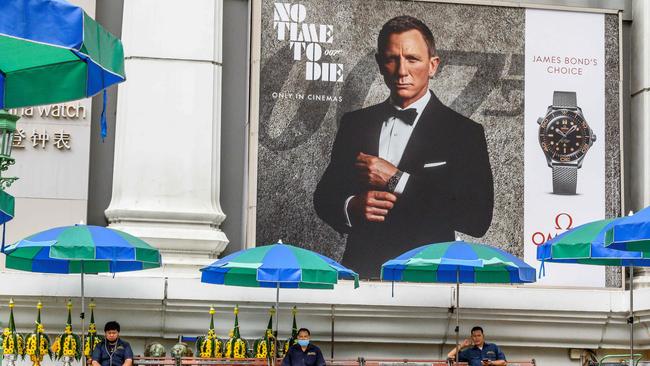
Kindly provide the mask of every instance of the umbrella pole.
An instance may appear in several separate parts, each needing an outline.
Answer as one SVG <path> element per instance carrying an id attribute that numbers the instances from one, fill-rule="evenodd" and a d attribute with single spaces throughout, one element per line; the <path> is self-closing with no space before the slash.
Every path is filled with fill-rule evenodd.
<path id="1" fill-rule="evenodd" d="M 280 286 L 280 282 L 277 282 L 276 291 L 276 305 L 275 334 L 274 341 L 275 343 L 273 359 L 274 366 L 277 362 L 278 350 L 278 344 L 279 346 L 278 339 L 279 333 L 278 329 L 279 317 L 279 298 Z"/>
<path id="2" fill-rule="evenodd" d="M 630 360 L 629 365 L 632 366 L 634 365 L 634 333 L 633 335 L 634 329 L 634 319 L 633 296 L 633 275 L 634 273 L 633 266 L 630 266 L 630 290 L 629 288 L 630 294 L 630 312 L 628 320 L 630 335 Z"/>
<path id="3" fill-rule="evenodd" d="M 459 291 L 460 275 L 459 268 L 457 268 L 457 272 L 456 295 L 456 325 L 455 329 L 456 337 L 456 347 L 458 347 L 455 355 L 455 359 L 456 365 L 459 361 L 459 355 L 460 351 L 459 340 L 459 310 L 460 312 L 459 303 Z"/>
<path id="4" fill-rule="evenodd" d="M 85 333 L 84 329 L 85 325 L 85 317 L 84 310 L 85 312 L 84 285 L 84 274 L 83 261 L 81 261 L 81 311 L 80 315 L 81 321 L 81 338 L 82 360 L 82 366 L 86 366 L 87 363 L 85 353 L 84 354 L 85 346 Z"/>
<path id="5" fill-rule="evenodd" d="M 335 344 L 334 346 L 335 338 L 335 334 L 334 336 L 335 328 L 335 306 L 333 303 L 331 306 L 331 354 L 331 359 L 334 359 L 334 350 Z"/>

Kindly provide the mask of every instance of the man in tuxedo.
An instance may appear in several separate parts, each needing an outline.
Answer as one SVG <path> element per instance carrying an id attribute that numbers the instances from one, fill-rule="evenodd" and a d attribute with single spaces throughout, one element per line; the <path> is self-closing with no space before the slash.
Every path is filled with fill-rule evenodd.
<path id="1" fill-rule="evenodd" d="M 429 243 L 454 240 L 456 230 L 479 238 L 484 235 L 491 223 L 493 206 L 493 182 L 484 131 L 481 125 L 455 112 L 441 103 L 428 87 L 430 78 L 434 76 L 440 62 L 431 30 L 421 20 L 408 16 L 399 16 L 388 21 L 379 32 L 376 60 L 385 83 L 390 91 L 390 98 L 382 103 L 343 115 L 332 149 L 330 162 L 314 192 L 314 204 L 317 215 L 337 231 L 348 235 L 343 264 L 352 268 L 365 278 L 378 278 L 381 264 L 407 250 Z"/>

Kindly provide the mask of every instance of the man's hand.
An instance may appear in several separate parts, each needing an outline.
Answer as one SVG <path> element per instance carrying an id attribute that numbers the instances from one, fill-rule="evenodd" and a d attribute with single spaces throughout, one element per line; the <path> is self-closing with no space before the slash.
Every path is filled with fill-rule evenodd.
<path id="1" fill-rule="evenodd" d="M 395 195 L 389 192 L 381 191 L 369 191 L 355 196 L 350 201 L 348 208 L 353 217 L 359 220 L 371 222 L 383 222 L 390 209 L 392 209 L 397 199 Z"/>
<path id="2" fill-rule="evenodd" d="M 463 349 L 468 347 L 472 345 L 473 343 L 470 338 L 465 338 L 461 343 L 457 345 L 449 352 L 447 357 L 452 360 L 456 358 L 456 354 L 459 352 Z"/>
<path id="3" fill-rule="evenodd" d="M 389 162 L 376 156 L 365 154 L 361 151 L 357 156 L 355 166 L 357 170 L 360 183 L 372 188 L 382 189 L 386 189 L 389 179 L 398 172 L 397 168 Z"/>

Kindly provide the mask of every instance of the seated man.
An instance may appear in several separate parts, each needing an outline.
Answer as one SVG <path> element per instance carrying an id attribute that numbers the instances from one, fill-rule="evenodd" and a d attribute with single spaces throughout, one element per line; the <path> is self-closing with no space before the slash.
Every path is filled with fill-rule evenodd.
<path id="1" fill-rule="evenodd" d="M 461 351 L 458 355 L 458 362 L 467 362 L 469 366 L 503 366 L 507 365 L 506 359 L 504 354 L 496 344 L 492 344 L 484 342 L 484 335 L 483 330 L 480 326 L 476 326 L 471 329 L 471 338 L 467 338 L 463 342 L 452 349 L 448 354 L 448 359 L 455 359 L 457 351 Z"/>
<path id="2" fill-rule="evenodd" d="M 97 344 L 92 353 L 92 366 L 133 366 L 133 353 L 129 343 L 119 338 L 120 326 L 118 322 L 114 321 L 110 321 L 106 323 L 104 328 L 105 336 L 104 342 Z"/>
<path id="3" fill-rule="evenodd" d="M 282 366 L 325 366 L 326 364 L 321 351 L 318 347 L 310 343 L 310 331 L 306 328 L 300 328 L 297 337 L 298 338 L 297 343 L 290 347 L 282 362 Z"/>

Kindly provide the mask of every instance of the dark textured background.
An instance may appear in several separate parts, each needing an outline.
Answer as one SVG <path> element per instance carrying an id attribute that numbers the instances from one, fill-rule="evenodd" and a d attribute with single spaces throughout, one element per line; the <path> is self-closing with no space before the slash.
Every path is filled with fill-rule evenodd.
<path id="1" fill-rule="evenodd" d="M 262 31 L 260 110 L 259 121 L 256 234 L 257 245 L 275 242 L 279 239 L 321 252 L 337 260 L 341 259 L 346 240 L 315 216 L 312 203 L 313 191 L 329 160 L 329 155 L 340 117 L 343 113 L 383 101 L 388 95 L 374 60 L 377 33 L 386 20 L 398 15 L 410 14 L 424 21 L 433 31 L 442 64 L 429 86 L 446 105 L 484 125 L 495 183 L 495 205 L 493 222 L 488 232 L 480 241 L 502 248 L 523 258 L 523 160 L 524 32 L 525 10 L 521 8 L 495 7 L 424 2 L 371 0 L 365 1 L 342 0 L 335 3 L 317 0 L 299 2 L 307 7 L 306 23 L 334 25 L 334 44 L 322 44 L 324 50 L 343 50 L 342 54 L 332 57 L 324 55 L 320 61 L 342 63 L 344 68 L 344 83 L 304 81 L 305 61 L 294 61 L 287 41 L 278 41 L 273 30 L 273 1 L 263 0 L 262 5 Z M 618 75 L 618 18 L 614 15 L 606 15 L 606 120 L 607 140 L 606 163 L 607 211 L 610 216 L 620 212 L 620 187 Z M 342 96 L 342 102 L 324 102 L 273 98 L 272 92 Z M 620 286 L 620 272 L 608 270 L 608 286 Z"/>

